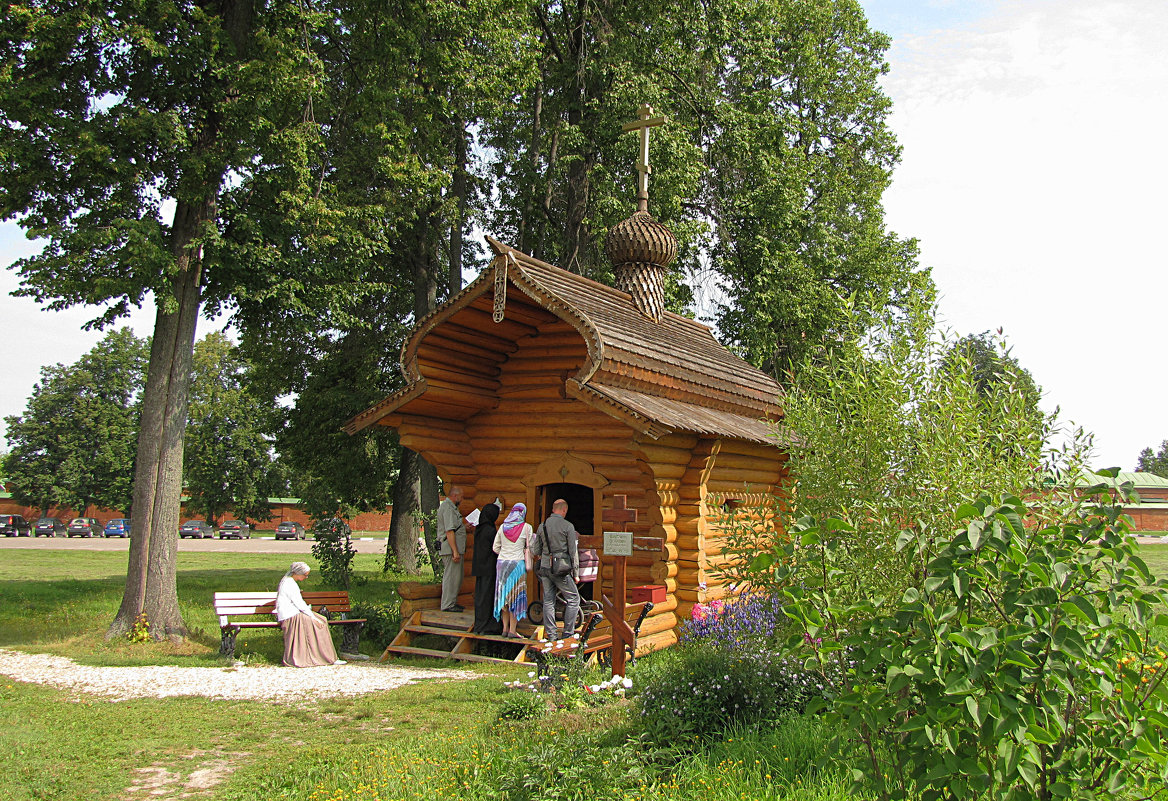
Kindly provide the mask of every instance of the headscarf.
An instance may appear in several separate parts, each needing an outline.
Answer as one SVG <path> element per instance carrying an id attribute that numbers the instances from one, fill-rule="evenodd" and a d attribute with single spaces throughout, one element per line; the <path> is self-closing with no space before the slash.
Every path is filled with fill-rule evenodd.
<path id="1" fill-rule="evenodd" d="M 508 515 L 503 524 L 503 531 L 508 540 L 513 543 L 517 541 L 522 532 L 526 510 L 526 506 L 522 503 L 516 503 Z"/>
<path id="2" fill-rule="evenodd" d="M 295 575 L 306 575 L 310 573 L 310 568 L 306 563 L 297 561 L 299 562 L 293 562 L 285 575 L 287 577 Z"/>
<path id="3" fill-rule="evenodd" d="M 490 503 L 481 508 L 478 526 L 483 527 L 489 526 L 493 531 L 495 527 L 501 510 L 495 503 Z"/>

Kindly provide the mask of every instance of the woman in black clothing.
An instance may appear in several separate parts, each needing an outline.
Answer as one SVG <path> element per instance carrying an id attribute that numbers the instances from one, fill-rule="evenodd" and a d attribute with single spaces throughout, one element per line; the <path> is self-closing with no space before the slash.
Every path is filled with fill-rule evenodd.
<path id="1" fill-rule="evenodd" d="M 502 634 L 502 623 L 495 618 L 493 609 L 494 603 L 497 556 L 493 549 L 493 544 L 496 534 L 496 522 L 500 513 L 500 507 L 493 503 L 483 506 L 475 532 L 471 575 L 475 576 L 474 603 L 474 632 L 484 634 Z"/>

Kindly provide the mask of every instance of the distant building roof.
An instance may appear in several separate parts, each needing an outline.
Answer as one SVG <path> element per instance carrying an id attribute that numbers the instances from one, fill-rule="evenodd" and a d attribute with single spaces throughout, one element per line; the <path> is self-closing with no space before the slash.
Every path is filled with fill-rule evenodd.
<path id="1" fill-rule="evenodd" d="M 1168 478 L 1147 472 L 1133 472 L 1122 471 L 1114 478 L 1102 476 L 1090 472 L 1086 473 L 1079 481 L 1079 486 L 1088 486 L 1101 483 L 1116 484 L 1131 482 L 1136 489 L 1145 488 L 1159 488 L 1168 490 Z"/>

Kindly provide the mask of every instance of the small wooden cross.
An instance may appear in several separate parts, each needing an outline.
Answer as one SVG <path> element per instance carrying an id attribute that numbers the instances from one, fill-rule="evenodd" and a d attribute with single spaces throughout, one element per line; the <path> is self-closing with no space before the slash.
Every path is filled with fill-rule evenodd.
<path id="1" fill-rule="evenodd" d="M 621 532 L 625 530 L 628 523 L 635 523 L 638 518 L 638 513 L 636 509 L 629 509 L 627 506 L 627 495 L 613 495 L 613 509 L 605 510 L 602 514 L 602 520 L 606 523 L 614 523 L 619 524 Z"/>
<path id="2" fill-rule="evenodd" d="M 639 173 L 637 198 L 638 202 L 638 211 L 647 211 L 648 195 L 648 183 L 651 170 L 649 162 L 649 128 L 664 125 L 668 118 L 664 115 L 653 117 L 654 109 L 647 104 L 643 104 L 638 110 L 638 120 L 624 124 L 622 128 L 624 132 L 639 131 L 640 137 L 640 152 L 638 161 L 636 166 Z"/>
<path id="3" fill-rule="evenodd" d="M 627 589 L 625 556 L 610 557 L 613 563 L 613 592 L 614 600 L 610 601 L 602 595 L 602 610 L 612 627 L 613 639 L 611 647 L 613 676 L 623 676 L 625 671 L 625 654 L 626 646 L 635 647 L 635 637 L 625 618 Z M 606 523 L 615 523 L 620 525 L 620 530 L 624 532 L 626 524 L 637 521 L 637 510 L 627 508 L 627 495 L 613 495 L 613 508 L 602 512 L 602 520 Z"/>

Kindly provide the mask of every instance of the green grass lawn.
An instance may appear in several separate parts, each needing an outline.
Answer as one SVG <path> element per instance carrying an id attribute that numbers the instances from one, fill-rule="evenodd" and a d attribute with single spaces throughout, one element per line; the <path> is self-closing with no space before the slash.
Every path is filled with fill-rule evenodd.
<path id="1" fill-rule="evenodd" d="M 663 751 L 645 747 L 627 702 L 560 712 L 539 720 L 498 723 L 499 708 L 512 693 L 501 682 L 526 675 L 527 667 L 473 666 L 480 678 L 450 682 L 432 681 L 360 697 L 283 703 L 215 700 L 193 697 L 116 701 L 0 678 L 0 798 L 13 800 L 195 798 L 247 801 L 387 801 L 391 799 L 601 799 L 858 801 L 839 771 L 817 767 L 829 737 L 814 719 L 797 717 L 759 731 L 737 731 L 717 742 Z M 85 666 L 155 664 L 226 666 L 217 655 L 219 636 L 210 601 L 215 590 L 273 589 L 289 562 L 285 555 L 179 553 L 179 599 L 192 635 L 187 642 L 135 645 L 120 639 L 108 643 L 103 635 L 121 599 L 125 553 L 6 550 L 0 569 L 0 647 L 66 655 Z M 392 605 L 401 576 L 381 574 L 377 556 L 357 556 L 354 601 Z M 278 662 L 282 647 L 278 631 L 241 635 L 238 652 L 247 661 Z M 1155 573 L 1168 576 L 1168 545 L 1142 546 L 1140 553 Z M 381 649 L 364 639 L 363 650 L 378 654 Z M 321 588 L 311 577 L 305 590 Z"/>
<path id="2" fill-rule="evenodd" d="M 291 558 L 281 554 L 235 554 L 179 552 L 177 573 L 180 607 L 192 637 L 180 644 L 161 643 L 142 646 L 119 640 L 106 642 L 103 635 L 120 603 L 124 584 L 127 556 L 124 552 L 30 550 L 6 550 L 0 566 L 0 647 L 18 647 L 68 656 L 89 664 L 218 664 L 219 626 L 213 611 L 213 594 L 217 591 L 274 591 Z M 359 554 L 354 559 L 356 574 L 351 593 L 354 602 L 396 603 L 396 585 L 405 577 L 380 572 L 380 556 Z M 240 657 L 278 662 L 283 651 L 280 631 L 274 629 L 245 632 L 236 645 Z M 315 573 L 303 585 L 305 592 L 322 588 Z M 373 642 L 363 644 L 367 652 L 374 649 Z"/>

